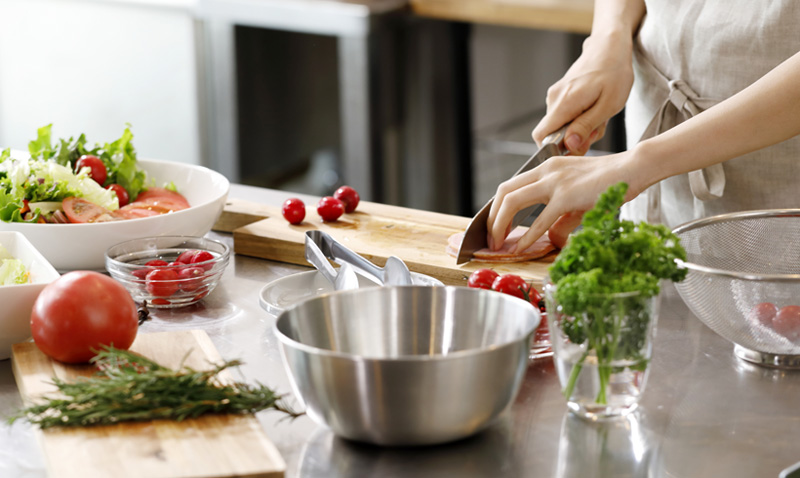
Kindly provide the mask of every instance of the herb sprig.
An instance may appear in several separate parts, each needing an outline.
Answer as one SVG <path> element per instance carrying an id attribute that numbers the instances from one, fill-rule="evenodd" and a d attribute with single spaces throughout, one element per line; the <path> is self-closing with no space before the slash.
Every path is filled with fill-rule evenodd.
<path id="1" fill-rule="evenodd" d="M 556 286 L 555 296 L 563 314 L 570 318 L 560 323 L 562 329 L 571 342 L 576 344 L 587 343 L 587 348 L 572 370 L 564 395 L 570 398 L 585 360 L 592 352 L 597 357 L 600 390 L 595 402 L 606 404 L 606 389 L 612 373 L 611 361 L 624 358 L 634 368 L 645 369 L 647 362 L 641 354 L 649 327 L 650 314 L 645 301 L 659 294 L 659 280 L 682 281 L 688 271 L 678 267 L 674 259 L 686 259 L 686 254 L 677 237 L 666 226 L 620 220 L 617 215 L 628 187 L 627 183 L 620 183 L 611 187 L 598 198 L 594 208 L 584 215 L 581 230 L 573 235 L 549 270 L 550 279 Z"/>
<path id="2" fill-rule="evenodd" d="M 267 409 L 274 409 L 294 418 L 301 415 L 286 404 L 282 396 L 265 386 L 252 386 L 245 383 L 222 383 L 218 376 L 223 370 L 241 365 L 239 360 L 226 361 L 205 371 L 199 371 L 183 366 L 176 370 L 165 367 L 132 352 L 105 346 L 91 361 L 100 369 L 94 376 L 80 379 L 70 384 L 54 377 L 53 382 L 65 398 L 46 397 L 43 402 L 21 410 L 8 419 L 9 423 L 24 418 L 42 428 L 101 425 L 130 421 L 145 421 L 159 419 L 167 419 L 179 421 L 209 413 L 227 413 L 240 414 L 253 413 Z"/>

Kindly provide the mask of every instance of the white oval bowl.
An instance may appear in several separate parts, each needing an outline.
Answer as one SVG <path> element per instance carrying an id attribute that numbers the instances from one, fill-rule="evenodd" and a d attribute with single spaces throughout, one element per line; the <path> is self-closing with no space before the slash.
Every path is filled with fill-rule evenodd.
<path id="1" fill-rule="evenodd" d="M 46 259 L 61 273 L 73 270 L 88 270 L 105 271 L 105 253 L 108 248 L 118 243 L 137 238 L 161 235 L 203 236 L 210 230 L 222 211 L 230 186 L 229 180 L 216 171 L 200 166 L 174 162 L 140 159 L 138 165 L 148 173 L 148 179 L 154 179 L 157 187 L 172 181 L 192 207 L 181 211 L 151 217 L 90 224 L 37 224 L 0 222 L 0 231 L 20 231 Z"/>

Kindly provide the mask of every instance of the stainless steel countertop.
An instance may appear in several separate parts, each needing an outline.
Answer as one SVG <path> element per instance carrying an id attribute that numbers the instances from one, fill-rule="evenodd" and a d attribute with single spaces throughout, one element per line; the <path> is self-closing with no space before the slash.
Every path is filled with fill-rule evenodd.
<path id="1" fill-rule="evenodd" d="M 274 411 L 258 414 L 266 433 L 277 446 L 287 464 L 287 477 L 527 477 L 777 477 L 779 472 L 800 460 L 800 372 L 784 372 L 749 365 L 734 357 L 731 344 L 715 334 L 692 315 L 671 286 L 666 287 L 662 301 L 651 374 L 639 411 L 626 419 L 594 424 L 568 415 L 551 359 L 532 362 L 517 400 L 496 424 L 478 435 L 456 443 L 434 447 L 402 449 L 383 448 L 340 440 L 305 416 L 290 422 Z M 205 329 L 224 358 L 242 358 L 241 379 L 261 382 L 285 392 L 291 391 L 271 328 L 276 320 L 258 305 L 259 289 L 272 280 L 307 269 L 295 266 L 235 255 L 219 287 L 202 303 L 185 309 L 156 311 L 141 333 L 194 328 Z M 12 425 L 0 424 L 0 477 L 45 477 L 43 460 L 29 424 Z M 0 362 L 0 415 L 5 416 L 22 405 L 8 359 Z M 234 185 L 230 196 L 279 205 L 288 193 Z M 230 234 L 209 234 L 232 245 Z"/>

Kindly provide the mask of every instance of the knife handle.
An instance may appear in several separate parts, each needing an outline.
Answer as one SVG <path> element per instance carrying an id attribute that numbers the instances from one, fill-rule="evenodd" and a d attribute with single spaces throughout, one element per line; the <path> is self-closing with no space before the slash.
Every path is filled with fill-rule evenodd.
<path id="1" fill-rule="evenodd" d="M 565 149 L 563 146 L 566 131 L 569 125 L 569 124 L 562 126 L 559 130 L 552 133 L 545 137 L 543 141 L 543 145 L 551 143 L 556 144 L 561 151 Z"/>

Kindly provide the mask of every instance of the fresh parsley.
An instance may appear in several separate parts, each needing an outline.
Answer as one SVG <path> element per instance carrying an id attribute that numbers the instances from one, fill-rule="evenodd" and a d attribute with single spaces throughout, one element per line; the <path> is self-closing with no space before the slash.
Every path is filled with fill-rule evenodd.
<path id="1" fill-rule="evenodd" d="M 687 271 L 677 266 L 675 259 L 686 260 L 686 254 L 677 237 L 666 226 L 620 220 L 617 215 L 629 185 L 618 183 L 600 195 L 593 209 L 585 213 L 581 230 L 572 236 L 549 270 L 550 281 L 555 285 L 555 298 L 565 318 L 559 324 L 565 335 L 574 344 L 587 343 L 587 348 L 573 369 L 563 394 L 569 399 L 586 358 L 594 352 L 597 360 L 600 390 L 595 402 L 606 404 L 606 389 L 613 370 L 611 364 L 614 360 L 625 360 L 632 368 L 645 369 L 648 360 L 640 354 L 646 341 L 650 320 L 648 300 L 659 294 L 659 280 L 683 281 Z"/>

